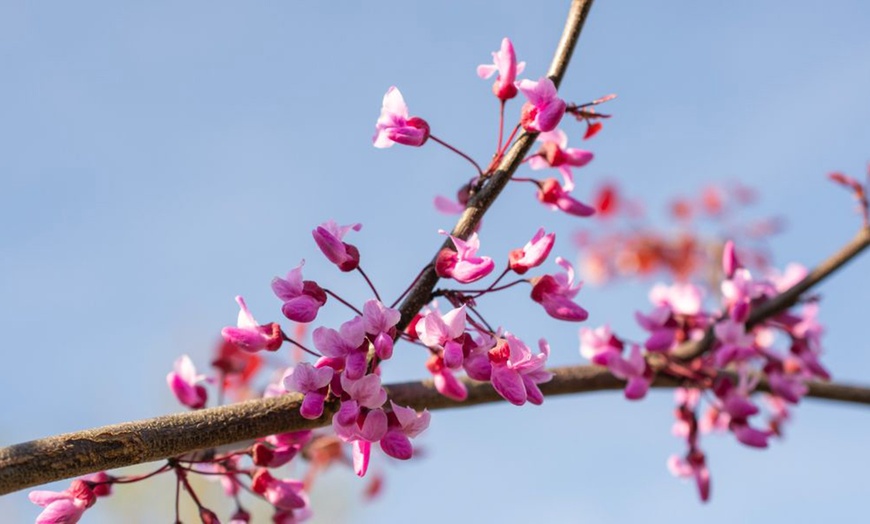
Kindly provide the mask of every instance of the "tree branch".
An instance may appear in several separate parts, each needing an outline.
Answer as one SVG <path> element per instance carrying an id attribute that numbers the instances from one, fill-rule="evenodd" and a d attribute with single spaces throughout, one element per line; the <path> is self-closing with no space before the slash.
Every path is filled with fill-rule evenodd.
<path id="1" fill-rule="evenodd" d="M 299 413 L 301 395 L 288 394 L 278 397 L 251 400 L 230 405 L 102 427 L 35 440 L 0 449 L 0 495 L 37 485 L 100 471 L 174 457 L 195 451 L 251 440 L 273 434 L 317 428 L 329 425 L 338 404 L 328 402 L 324 415 L 316 420 L 303 419 Z M 503 401 L 490 384 L 463 378 L 468 390 L 468 400 L 458 403 L 439 394 L 431 381 L 401 383 L 386 386 L 390 398 L 399 405 L 407 405 L 417 410 L 456 408 Z M 550 369 L 555 375 L 551 381 L 540 386 L 546 396 L 623 389 L 625 382 L 615 377 L 604 368 L 596 366 L 573 366 Z M 807 397 L 870 405 L 870 387 L 812 382 Z M 658 388 L 672 388 L 681 385 L 677 379 L 659 376 L 652 385 Z M 763 381 L 757 389 L 767 391 L 767 385 Z"/>

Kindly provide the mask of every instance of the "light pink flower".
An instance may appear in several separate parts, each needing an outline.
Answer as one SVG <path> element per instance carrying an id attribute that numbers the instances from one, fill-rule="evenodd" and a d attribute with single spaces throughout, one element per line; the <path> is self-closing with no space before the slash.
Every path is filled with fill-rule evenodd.
<path id="1" fill-rule="evenodd" d="M 174 370 L 167 375 L 167 383 L 170 389 L 179 401 L 184 405 L 194 409 L 200 409 L 205 406 L 207 399 L 207 390 L 199 383 L 205 380 L 205 375 L 197 375 L 195 367 L 188 355 L 183 355 L 174 362 Z"/>
<path id="2" fill-rule="evenodd" d="M 302 393 L 304 397 L 300 409 L 300 413 L 304 418 L 313 420 L 322 416 L 325 399 L 328 392 L 328 386 L 334 375 L 334 370 L 329 367 L 317 368 L 306 362 L 302 362 L 286 371 L 282 379 L 282 383 L 287 391 Z"/>
<path id="3" fill-rule="evenodd" d="M 395 326 L 399 322 L 401 315 L 399 311 L 385 306 L 379 301 L 373 299 L 366 302 L 363 307 L 363 322 L 366 333 L 374 338 L 373 342 L 378 358 L 385 360 L 391 358 L 393 351 L 393 342 L 396 331 Z"/>
<path id="4" fill-rule="evenodd" d="M 524 70 L 525 62 L 517 63 L 516 57 L 512 43 L 506 36 L 502 41 L 500 50 L 492 53 L 493 59 L 493 64 L 482 64 L 477 67 L 477 73 L 480 78 L 487 79 L 497 72 L 498 75 L 493 85 L 493 92 L 500 100 L 505 101 L 514 98 L 517 93 L 517 88 L 515 85 L 516 76 Z"/>
<path id="5" fill-rule="evenodd" d="M 241 296 L 237 296 L 236 301 L 240 308 L 236 328 L 230 327 L 223 328 L 221 333 L 224 339 L 241 349 L 250 352 L 254 352 L 264 349 L 275 352 L 283 343 L 283 337 L 280 326 L 276 323 L 271 323 L 264 325 L 259 325 L 250 312 Z"/>
<path id="6" fill-rule="evenodd" d="M 361 378 L 365 373 L 367 364 L 366 359 L 368 348 L 365 337 L 365 326 L 361 317 L 356 317 L 341 325 L 338 331 L 323 326 L 316 328 L 312 334 L 312 339 L 315 346 L 324 357 L 318 361 L 318 367 L 322 367 L 329 361 L 323 359 L 334 359 L 340 363 L 338 367 L 344 369 L 348 377 L 355 380 Z"/>
<path id="7" fill-rule="evenodd" d="M 316 318 L 318 311 L 327 301 L 327 296 L 321 287 L 314 281 L 303 281 L 302 276 L 303 259 L 300 265 L 288 272 L 286 279 L 275 277 L 272 281 L 271 286 L 274 293 L 283 301 L 282 312 L 287 318 L 296 322 L 306 323 L 312 321 Z"/>
<path id="8" fill-rule="evenodd" d="M 574 284 L 574 272 L 572 264 L 558 256 L 555 262 L 564 268 L 566 272 L 553 275 L 546 275 L 532 279 L 533 287 L 531 294 L 531 298 L 542 305 L 547 313 L 554 318 L 569 321 L 582 321 L 588 319 L 588 312 L 572 301 L 582 287 L 582 283 Z"/>
<path id="9" fill-rule="evenodd" d="M 545 370 L 546 362 L 550 352 L 549 346 L 544 339 L 539 340 L 540 353 L 533 355 L 530 349 L 520 340 L 509 333 L 505 333 L 504 338 L 500 340 L 496 347 L 489 351 L 489 357 L 492 364 L 491 379 L 492 386 L 503 398 L 516 405 L 523 405 L 527 401 L 539 405 L 543 403 L 544 397 L 537 384 L 546 382 L 552 379 L 553 374 Z"/>
<path id="10" fill-rule="evenodd" d="M 563 186 L 554 178 L 549 178 L 540 182 L 540 187 L 537 193 L 538 200 L 547 205 L 554 210 L 559 210 L 575 216 L 586 217 L 595 214 L 595 208 L 587 205 L 573 198 L 565 188 L 567 185 Z"/>
<path id="11" fill-rule="evenodd" d="M 649 297 L 651 302 L 657 306 L 668 306 L 675 314 L 691 316 L 700 314 L 701 310 L 703 295 L 701 288 L 692 284 L 682 283 L 679 283 L 668 286 L 663 284 L 657 284 L 650 290 Z"/>
<path id="12" fill-rule="evenodd" d="M 329 220 L 312 231 L 313 238 L 325 256 L 343 272 L 347 272 L 355 270 L 358 266 L 360 261 L 360 257 L 358 249 L 354 246 L 343 242 L 343 238 L 350 230 L 359 231 L 363 225 L 358 223 L 344 226 L 338 226 L 333 220 Z"/>
<path id="13" fill-rule="evenodd" d="M 462 366 L 464 357 L 462 344 L 460 340 L 465 331 L 466 323 L 466 312 L 465 307 L 461 306 L 450 311 L 442 316 L 437 310 L 428 311 L 416 324 L 416 332 L 419 340 L 433 350 L 440 351 L 446 366 L 451 369 L 457 369 Z"/>
<path id="14" fill-rule="evenodd" d="M 395 143 L 418 147 L 423 145 L 428 139 L 430 132 L 428 123 L 420 117 L 409 117 L 408 108 L 400 92 L 395 86 L 391 86 L 384 96 L 381 112 L 376 124 L 376 133 L 373 138 L 373 143 L 376 148 L 389 148 Z"/>
<path id="15" fill-rule="evenodd" d="M 512 250 L 509 254 L 509 268 L 520 275 L 525 274 L 528 270 L 541 264 L 545 261 L 551 250 L 555 241 L 555 233 L 546 234 L 544 229 L 540 228 L 528 243 L 523 247 Z"/>
<path id="16" fill-rule="evenodd" d="M 565 112 L 566 106 L 565 101 L 559 98 L 554 83 L 548 77 L 542 77 L 537 82 L 525 79 L 517 83 L 518 89 L 525 95 L 528 100 L 522 109 L 521 122 L 524 129 L 529 132 L 543 132 L 550 131 L 556 128 Z"/>
<path id="17" fill-rule="evenodd" d="M 597 365 L 606 366 L 614 358 L 621 357 L 624 346 L 623 342 L 612 333 L 609 327 L 605 325 L 595 329 L 583 328 L 580 329 L 580 355 Z"/>
<path id="18" fill-rule="evenodd" d="M 45 508 L 36 519 L 36 524 L 73 524 L 79 521 L 85 510 L 93 505 L 97 498 L 92 489 L 84 480 L 74 480 L 66 490 L 59 492 L 40 490 L 29 492 L 28 499 L 35 504 Z"/>
<path id="19" fill-rule="evenodd" d="M 413 408 L 399 406 L 391 401 L 392 411 L 388 417 L 389 424 L 387 432 L 380 441 L 380 445 L 383 451 L 388 455 L 401 460 L 406 460 L 411 458 L 413 454 L 413 448 L 410 439 L 415 437 L 428 428 L 431 416 L 427 409 L 418 414 Z"/>
<path id="20" fill-rule="evenodd" d="M 468 396 L 467 389 L 463 383 L 457 379 L 451 370 L 445 365 L 443 357 L 439 355 L 433 355 L 426 361 L 426 367 L 433 376 L 434 385 L 437 391 L 444 396 L 460 402 L 465 400 Z"/>
<path id="21" fill-rule="evenodd" d="M 494 263 L 490 257 L 480 257 L 476 255 L 480 243 L 477 233 L 472 233 L 466 242 L 443 231 L 439 231 L 451 238 L 456 249 L 455 251 L 448 248 L 441 249 L 436 259 L 435 268 L 438 276 L 444 278 L 452 278 L 461 283 L 470 283 L 478 280 L 488 275 L 494 268 Z"/>
<path id="22" fill-rule="evenodd" d="M 559 128 L 551 131 L 540 134 L 536 140 L 543 144 L 536 154 L 529 157 L 528 163 L 531 169 L 538 170 L 550 167 L 559 169 L 565 180 L 563 191 L 570 192 L 574 189 L 573 174 L 570 167 L 583 167 L 593 159 L 594 155 L 589 151 L 567 147 L 568 139 L 567 135 Z"/>

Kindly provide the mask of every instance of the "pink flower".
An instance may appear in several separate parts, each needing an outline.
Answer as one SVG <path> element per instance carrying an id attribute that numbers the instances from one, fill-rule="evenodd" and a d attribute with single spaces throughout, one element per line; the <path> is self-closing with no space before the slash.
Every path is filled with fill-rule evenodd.
<path id="1" fill-rule="evenodd" d="M 652 381 L 652 372 L 640 351 L 640 347 L 636 345 L 632 345 L 628 360 L 619 355 L 610 358 L 607 364 L 608 368 L 614 376 L 626 380 L 627 382 L 624 392 L 625 397 L 630 400 L 638 400 L 644 398 L 649 388 Z"/>
<path id="2" fill-rule="evenodd" d="M 690 284 L 683 284 L 679 283 L 669 286 L 662 284 L 656 284 L 651 290 L 649 294 L 650 301 L 657 306 L 668 306 L 675 314 L 691 316 L 700 314 L 701 310 L 703 294 L 702 290 L 697 286 Z"/>
<path id="3" fill-rule="evenodd" d="M 241 296 L 237 296 L 236 301 L 240 307 L 236 328 L 230 327 L 223 328 L 221 334 L 226 341 L 234 344 L 240 349 L 251 352 L 255 352 L 264 349 L 275 352 L 283 343 L 283 338 L 280 326 L 274 322 L 264 325 L 259 325 L 250 312 Z"/>
<path id="4" fill-rule="evenodd" d="M 556 262 L 565 269 L 565 273 L 561 273 L 554 275 L 546 275 L 532 279 L 533 287 L 531 294 L 531 298 L 542 305 L 547 313 L 554 318 L 569 321 L 585 321 L 588 317 L 588 312 L 572 301 L 582 287 L 582 283 L 573 284 L 574 280 L 574 273 L 572 265 L 561 257 L 557 257 Z"/>
<path id="5" fill-rule="evenodd" d="M 428 428 L 431 416 L 427 409 L 418 414 L 413 408 L 399 406 L 391 401 L 392 411 L 388 416 L 388 431 L 380 441 L 380 445 L 383 451 L 388 455 L 401 460 L 406 460 L 412 458 L 413 448 L 410 439 L 415 437 Z"/>
<path id="6" fill-rule="evenodd" d="M 529 132 L 543 132 L 550 131 L 556 128 L 565 112 L 566 106 L 565 101 L 559 98 L 554 83 L 548 77 L 542 77 L 537 82 L 525 79 L 516 84 L 518 88 L 528 100 L 522 109 L 521 122 L 524 129 Z"/>
<path id="7" fill-rule="evenodd" d="M 460 402 L 465 400 L 468 396 L 467 389 L 463 383 L 457 379 L 450 369 L 445 364 L 443 357 L 437 355 L 433 355 L 426 361 L 426 367 L 433 376 L 434 385 L 437 391 L 444 396 Z"/>
<path id="8" fill-rule="evenodd" d="M 701 500 L 705 502 L 709 499 L 710 493 L 710 474 L 705 462 L 705 455 L 700 451 L 690 452 L 685 459 L 675 455 L 671 456 L 668 461 L 668 467 L 671 473 L 675 476 L 683 478 L 694 478 L 698 488 Z"/>
<path id="9" fill-rule="evenodd" d="M 416 332 L 419 340 L 429 348 L 440 352 L 444 363 L 449 368 L 455 370 L 462 366 L 464 356 L 462 343 L 460 339 L 465 332 L 466 320 L 465 306 L 461 306 L 448 312 L 442 316 L 437 310 L 429 311 L 416 325 Z"/>
<path id="10" fill-rule="evenodd" d="M 479 239 L 477 233 L 472 233 L 466 242 L 443 231 L 441 233 L 450 236 L 457 251 L 446 248 L 442 249 L 436 258 L 435 267 L 438 276 L 444 278 L 452 278 L 461 283 L 470 283 L 478 280 L 488 275 L 494 268 L 494 263 L 490 257 L 480 257 L 476 256 L 479 245 Z"/>
<path id="11" fill-rule="evenodd" d="M 755 347 L 755 337 L 750 333 L 746 333 L 746 325 L 733 321 L 729 317 L 714 326 L 714 331 L 716 338 L 720 345 L 714 350 L 716 366 L 722 368 L 733 362 L 742 362 L 757 354 Z"/>
<path id="12" fill-rule="evenodd" d="M 559 210 L 575 216 L 586 217 L 595 214 L 595 208 L 587 205 L 571 197 L 569 193 L 568 184 L 563 186 L 554 178 L 549 178 L 542 181 L 537 195 L 538 200 L 555 210 Z"/>
<path id="13" fill-rule="evenodd" d="M 312 321 L 316 318 L 318 311 L 327 301 L 327 296 L 321 287 L 314 281 L 303 281 L 302 272 L 303 260 L 300 265 L 288 272 L 286 279 L 275 277 L 272 281 L 271 286 L 274 293 L 283 301 L 282 312 L 287 318 L 296 322 L 306 323 Z"/>
<path id="14" fill-rule="evenodd" d="M 363 307 L 363 322 L 366 333 L 375 338 L 372 342 L 375 348 L 377 356 L 382 360 L 386 360 L 392 357 L 393 349 L 393 342 L 396 331 L 395 326 L 399 322 L 401 315 L 399 311 L 385 306 L 379 301 L 373 299 L 366 302 Z"/>
<path id="15" fill-rule="evenodd" d="M 549 254 L 555 242 L 555 233 L 544 234 L 544 228 L 540 228 L 528 243 L 523 247 L 511 251 L 509 255 L 509 268 L 520 275 L 524 274 L 531 268 L 538 266 L 543 263 Z"/>
<path id="16" fill-rule="evenodd" d="M 29 492 L 28 499 L 35 504 L 45 508 L 36 519 L 36 524 L 73 524 L 79 521 L 84 511 L 95 503 L 97 497 L 85 481 L 75 479 L 66 490 L 59 492 L 40 490 Z"/>
<path id="17" fill-rule="evenodd" d="M 635 319 L 641 327 L 651 333 L 645 342 L 644 347 L 650 351 L 665 352 L 671 349 L 676 340 L 677 330 L 672 311 L 668 305 L 659 305 L 648 315 L 639 312 L 635 312 Z"/>
<path id="18" fill-rule="evenodd" d="M 314 330 L 312 337 L 315 347 L 325 356 L 317 363 L 320 368 L 330 359 L 340 362 L 339 369 L 344 368 L 349 379 L 360 379 L 366 372 L 366 354 L 368 350 L 368 344 L 365 338 L 365 327 L 361 317 L 357 317 L 342 324 L 338 331 L 322 326 Z"/>
<path id="19" fill-rule="evenodd" d="M 301 509 L 308 505 L 308 498 L 304 491 L 304 487 L 303 482 L 290 479 L 276 479 L 265 469 L 257 469 L 252 478 L 251 489 L 258 494 L 278 509 L 289 510 Z"/>
<path id="20" fill-rule="evenodd" d="M 624 346 L 623 342 L 613 335 L 609 326 L 602 326 L 593 330 L 588 328 L 580 328 L 580 354 L 596 365 L 607 366 L 610 361 L 614 358 L 621 357 Z"/>
<path id="21" fill-rule="evenodd" d="M 729 279 L 733 277 L 735 271 L 742 267 L 736 255 L 736 250 L 733 241 L 729 240 L 723 245 L 722 262 L 723 271 L 725 278 Z"/>
<path id="22" fill-rule="evenodd" d="M 360 257 L 359 252 L 355 246 L 343 242 L 342 239 L 350 230 L 359 231 L 363 225 L 358 223 L 344 226 L 338 226 L 332 219 L 317 227 L 312 233 L 315 241 L 325 256 L 343 272 L 347 272 L 355 270 L 359 266 Z"/>
<path id="23" fill-rule="evenodd" d="M 174 370 L 167 375 L 167 382 L 170 389 L 179 401 L 184 405 L 194 409 L 200 409 L 205 406 L 207 399 L 207 393 L 205 388 L 199 383 L 205 380 L 205 375 L 196 375 L 196 370 L 190 358 L 186 355 L 183 355 L 175 361 Z"/>
<path id="24" fill-rule="evenodd" d="M 302 362 L 286 371 L 282 379 L 282 383 L 287 391 L 302 393 L 304 397 L 300 409 L 300 413 L 304 418 L 312 420 L 322 416 L 325 399 L 328 392 L 328 386 L 333 377 L 334 371 L 331 367 L 317 368 L 308 363 Z"/>
<path id="25" fill-rule="evenodd" d="M 395 143 L 418 147 L 423 145 L 429 137 L 430 132 L 428 123 L 420 117 L 409 117 L 408 109 L 400 92 L 395 86 L 391 86 L 384 96 L 382 105 L 381 114 L 376 124 L 376 133 L 373 139 L 374 146 L 378 148 L 385 148 L 390 147 Z"/>
<path id="26" fill-rule="evenodd" d="M 266 437 L 263 442 L 256 442 L 252 448 L 252 458 L 255 465 L 271 468 L 279 467 L 287 463 L 294 458 L 306 443 L 311 440 L 312 431 L 298 431 L 296 432 L 282 433 Z"/>
<path id="27" fill-rule="evenodd" d="M 550 167 L 559 169 L 566 181 L 563 187 L 563 191 L 572 191 L 574 186 L 573 175 L 569 166 L 582 167 L 591 161 L 594 155 L 588 151 L 567 147 L 568 139 L 566 134 L 562 130 L 556 129 L 539 135 L 537 141 L 544 143 L 540 150 L 534 155 L 529 158 L 528 162 L 531 169 L 538 170 Z"/>
<path id="28" fill-rule="evenodd" d="M 549 355 L 549 346 L 544 339 L 539 340 L 540 353 L 533 355 L 530 349 L 520 340 L 509 333 L 505 333 L 505 337 L 495 347 L 489 351 L 489 358 L 492 363 L 491 380 L 493 388 L 505 399 L 515 405 L 523 405 L 527 401 L 537 405 L 542 404 L 544 397 L 537 385 L 551 380 L 553 374 L 545 370 L 546 362 Z"/>
<path id="29" fill-rule="evenodd" d="M 500 100 L 505 101 L 514 98 L 517 93 L 517 88 L 515 85 L 516 75 L 522 73 L 525 66 L 525 62 L 517 63 L 513 46 L 510 40 L 506 36 L 502 41 L 500 50 L 492 53 L 493 59 L 493 64 L 482 64 L 477 67 L 477 73 L 480 78 L 486 79 L 491 77 L 494 73 L 498 72 L 498 75 L 493 85 L 493 92 Z"/>

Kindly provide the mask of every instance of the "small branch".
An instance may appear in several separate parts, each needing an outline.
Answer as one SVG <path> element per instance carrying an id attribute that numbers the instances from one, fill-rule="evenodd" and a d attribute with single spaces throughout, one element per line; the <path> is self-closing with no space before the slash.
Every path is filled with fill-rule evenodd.
<path id="1" fill-rule="evenodd" d="M 786 310 L 797 302 L 802 295 L 825 279 L 859 254 L 870 245 L 870 228 L 862 228 L 850 242 L 815 268 L 803 279 L 784 292 L 769 300 L 752 308 L 747 324 L 750 328 Z M 674 351 L 674 355 L 684 360 L 690 360 L 703 354 L 711 349 L 715 340 L 714 331 L 712 325 L 705 333 L 704 337 L 698 341 L 687 342 Z"/>
<path id="2" fill-rule="evenodd" d="M 303 419 L 299 413 L 301 395 L 288 394 L 278 397 L 251 400 L 225 406 L 113 425 L 26 442 L 0 449 L 0 495 L 37 485 L 105 470 L 174 457 L 195 451 L 246 441 L 278 433 L 318 428 L 329 425 L 337 406 L 327 403 L 324 415 L 316 420 Z M 468 390 L 468 399 L 461 403 L 438 394 L 431 380 L 396 384 L 386 386 L 390 399 L 400 405 L 406 405 L 418 410 L 456 408 L 503 401 L 490 384 L 463 378 Z M 574 366 L 550 369 L 555 375 L 551 381 L 541 385 L 542 392 L 547 396 L 622 389 L 626 383 L 599 366 Z M 813 382 L 809 384 L 808 397 L 870 405 L 870 388 L 866 387 Z M 658 388 L 672 388 L 681 385 L 677 379 L 659 376 L 652 385 Z M 766 384 L 762 382 L 757 389 L 766 391 Z"/>
<path id="3" fill-rule="evenodd" d="M 452 235 L 465 240 L 475 229 L 484 215 L 514 174 L 531 148 L 538 133 L 523 132 L 505 154 L 485 186 L 468 203 L 466 209 L 452 231 Z M 591 7 L 593 0 L 574 0 L 571 5 L 565 27 L 549 70 L 548 75 L 558 87 L 563 77 Z M 439 278 L 434 270 L 434 256 L 432 262 L 423 272 L 399 308 L 402 317 L 397 327 L 400 333 L 407 327 L 413 318 L 429 300 Z M 449 238 L 440 249 L 451 248 L 452 244 Z"/>

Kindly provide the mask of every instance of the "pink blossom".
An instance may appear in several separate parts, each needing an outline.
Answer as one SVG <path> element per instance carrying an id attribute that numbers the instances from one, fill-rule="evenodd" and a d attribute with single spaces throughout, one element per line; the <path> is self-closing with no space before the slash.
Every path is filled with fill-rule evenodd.
<path id="1" fill-rule="evenodd" d="M 513 46 L 511 41 L 506 36 L 502 41 L 500 50 L 492 53 L 493 59 L 493 64 L 482 64 L 477 67 L 477 73 L 480 78 L 486 79 L 491 77 L 494 73 L 498 72 L 498 75 L 493 85 L 493 92 L 500 100 L 505 101 L 514 98 L 517 93 L 517 88 L 515 85 L 516 75 L 521 74 L 525 66 L 525 62 L 517 63 Z"/>
<path id="2" fill-rule="evenodd" d="M 739 323 L 727 318 L 714 326 L 714 332 L 719 345 L 715 350 L 715 361 L 717 367 L 724 367 L 732 362 L 742 362 L 757 354 L 754 342 L 755 337 L 750 333 L 746 333 L 746 328 L 745 324 Z"/>
<path id="3" fill-rule="evenodd" d="M 608 359 L 607 366 L 613 375 L 627 381 L 626 387 L 624 391 L 625 397 L 630 400 L 638 400 L 644 398 L 652 381 L 652 372 L 642 354 L 638 345 L 632 345 L 628 358 L 624 359 L 621 355 L 613 355 Z"/>
<path id="4" fill-rule="evenodd" d="M 803 379 L 799 376 L 786 374 L 781 370 L 772 370 L 767 373 L 771 391 L 776 395 L 790 403 L 797 404 L 802 397 L 806 395 L 808 391 L 808 387 Z"/>
<path id="5" fill-rule="evenodd" d="M 350 379 L 360 379 L 365 373 L 367 364 L 366 359 L 368 347 L 365 337 L 365 327 L 361 317 L 357 317 L 342 324 L 338 331 L 322 326 L 314 330 L 312 337 L 314 345 L 324 356 L 318 363 L 318 367 L 323 367 L 331 358 L 338 364 L 340 369 L 344 369 Z"/>
<path id="6" fill-rule="evenodd" d="M 742 267 L 736 255 L 736 252 L 733 241 L 729 240 L 723 245 L 722 262 L 723 272 L 726 278 L 730 279 L 734 274 L 734 272 Z"/>
<path id="7" fill-rule="evenodd" d="M 558 256 L 555 262 L 564 268 L 566 272 L 553 275 L 546 275 L 532 279 L 533 287 L 531 294 L 531 298 L 542 305 L 547 313 L 554 318 L 569 321 L 582 321 L 588 319 L 588 312 L 572 301 L 583 285 L 579 282 L 574 286 L 574 272 L 572 264 Z"/>
<path id="8" fill-rule="evenodd" d="M 583 328 L 580 329 L 580 355 L 597 365 L 607 366 L 611 359 L 621 356 L 624 346 L 623 342 L 613 335 L 609 327 L 605 325 L 595 329 Z"/>
<path id="9" fill-rule="evenodd" d="M 329 220 L 312 231 L 313 238 L 325 256 L 343 272 L 347 272 L 355 270 L 359 265 L 360 257 L 358 249 L 354 246 L 343 242 L 343 238 L 350 230 L 357 231 L 361 229 L 362 225 L 358 223 L 344 226 L 338 226 L 333 220 Z"/>
<path id="10" fill-rule="evenodd" d="M 659 305 L 648 315 L 639 312 L 635 312 L 635 318 L 639 325 L 645 330 L 651 333 L 645 342 L 644 346 L 648 351 L 665 352 L 671 349 L 676 340 L 677 330 L 676 322 L 673 319 L 673 313 L 671 309 L 668 305 Z"/>
<path id="11" fill-rule="evenodd" d="M 346 394 L 353 400 L 357 402 L 359 406 L 370 409 L 375 409 L 380 407 L 387 401 L 387 392 L 382 388 L 380 377 L 375 374 L 368 374 L 357 380 L 352 380 L 345 375 L 340 377 L 342 387 Z"/>
<path id="12" fill-rule="evenodd" d="M 443 231 L 439 232 L 449 236 L 453 242 L 456 250 L 445 248 L 440 251 L 436 259 L 435 268 L 439 277 L 446 278 L 452 278 L 461 283 L 470 283 L 478 280 L 488 275 L 494 268 L 494 263 L 490 257 L 480 257 L 476 256 L 479 245 L 479 239 L 477 233 L 472 233 L 466 242 Z"/>
<path id="13" fill-rule="evenodd" d="M 521 122 L 524 129 L 529 132 L 547 132 L 556 128 L 565 112 L 566 102 L 558 97 L 556 88 L 552 80 L 546 77 L 542 77 L 537 82 L 525 79 L 517 83 L 518 89 L 525 95 L 528 100 L 522 108 Z"/>
<path id="14" fill-rule="evenodd" d="M 250 352 L 254 352 L 264 349 L 275 352 L 283 343 L 283 337 L 280 326 L 276 323 L 271 323 L 264 325 L 259 325 L 250 312 L 241 296 L 237 296 L 236 301 L 240 308 L 236 328 L 230 327 L 223 328 L 221 333 L 224 339 L 241 349 Z"/>
<path id="15" fill-rule="evenodd" d="M 549 346 L 544 339 L 539 340 L 540 353 L 533 355 L 530 349 L 520 340 L 509 333 L 505 333 L 504 338 L 499 341 L 495 348 L 489 350 L 489 358 L 492 363 L 491 380 L 493 388 L 504 398 L 515 405 L 523 405 L 527 401 L 537 405 L 542 404 L 544 397 L 537 385 L 551 380 L 553 374 L 545 370 L 546 362 L 549 355 Z"/>
<path id="16" fill-rule="evenodd" d="M 692 316 L 697 315 L 701 313 L 703 294 L 701 288 L 692 284 L 684 283 L 679 283 L 668 286 L 663 284 L 656 284 L 651 290 L 649 294 L 650 301 L 655 305 L 660 306 L 664 305 L 670 307 L 674 314 Z"/>
<path id="17" fill-rule="evenodd" d="M 327 301 L 327 296 L 321 287 L 314 281 L 303 281 L 302 272 L 303 260 L 300 265 L 288 272 L 286 279 L 275 277 L 271 284 L 273 292 L 283 301 L 282 312 L 287 318 L 296 322 L 306 323 L 312 321 L 316 318 L 318 311 Z"/>
<path id="18" fill-rule="evenodd" d="M 463 383 L 457 379 L 451 370 L 445 365 L 443 357 L 437 355 L 433 355 L 426 361 L 426 367 L 433 376 L 434 385 L 437 391 L 444 396 L 460 402 L 465 400 L 468 396 L 467 389 Z"/>
<path id="19" fill-rule="evenodd" d="M 395 326 L 399 322 L 401 315 L 399 311 L 385 306 L 379 301 L 373 299 L 366 302 L 363 307 L 363 322 L 366 333 L 375 338 L 372 342 L 375 348 L 377 356 L 382 360 L 386 360 L 391 358 L 393 350 L 393 342 L 396 331 Z"/>
<path id="20" fill-rule="evenodd" d="M 457 369 L 462 366 L 464 356 L 462 344 L 459 340 L 465 332 L 466 318 L 465 306 L 461 306 L 448 312 L 442 316 L 437 310 L 429 311 L 416 325 L 416 332 L 420 341 L 433 350 L 440 351 L 445 365 L 451 369 Z"/>
<path id="21" fill-rule="evenodd" d="M 194 409 L 200 409 L 205 406 L 207 399 L 207 390 L 199 383 L 205 380 L 205 375 L 197 375 L 194 365 L 188 355 L 183 355 L 174 362 L 174 370 L 167 375 L 167 383 L 170 389 L 179 401 L 184 405 Z"/>
<path id="22" fill-rule="evenodd" d="M 540 182 L 540 187 L 537 196 L 538 200 L 555 210 L 559 210 L 575 216 L 586 217 L 595 214 L 595 209 L 577 200 L 570 196 L 569 191 L 564 188 L 567 186 L 561 186 L 556 178 L 549 178 Z"/>
<path id="23" fill-rule="evenodd" d="M 689 456 L 685 459 L 675 455 L 671 456 L 668 461 L 668 467 L 671 473 L 675 476 L 683 478 L 694 478 L 698 488 L 701 500 L 705 502 L 709 499 L 710 493 L 710 475 L 706 463 L 704 454 L 699 451 L 689 452 Z"/>
<path id="24" fill-rule="evenodd" d="M 85 510 L 93 505 L 97 498 L 92 489 L 84 480 L 74 480 L 66 490 L 59 492 L 40 490 L 29 492 L 28 499 L 35 504 L 45 508 L 36 519 L 36 524 L 73 524 L 79 521 Z"/>
<path id="25" fill-rule="evenodd" d="M 383 451 L 388 455 L 401 460 L 406 460 L 412 458 L 413 448 L 410 439 L 415 437 L 428 428 L 431 416 L 427 409 L 418 414 L 413 408 L 399 406 L 391 401 L 392 411 L 388 416 L 389 423 L 387 432 L 380 441 L 380 445 Z"/>
<path id="26" fill-rule="evenodd" d="M 395 86 L 391 86 L 384 96 L 381 112 L 376 124 L 376 133 L 373 138 L 374 147 L 385 148 L 390 147 L 395 143 L 418 147 L 423 145 L 429 137 L 430 131 L 428 123 L 420 117 L 409 117 L 408 108 L 400 92 Z"/>
<path id="27" fill-rule="evenodd" d="M 749 270 L 741 268 L 735 270 L 731 278 L 723 281 L 721 285 L 721 292 L 732 318 L 738 322 L 745 322 L 749 316 L 751 300 L 776 293 L 768 282 L 754 280 Z"/>
<path id="28" fill-rule="evenodd" d="M 306 443 L 311 440 L 312 431 L 298 431 L 267 436 L 262 442 L 256 442 L 252 448 L 252 457 L 255 465 L 271 468 L 279 467 L 287 463 L 294 458 Z"/>
<path id="29" fill-rule="evenodd" d="M 544 262 L 549 254 L 555 242 L 555 233 L 546 234 L 544 229 L 540 228 L 528 243 L 523 247 L 512 250 L 509 255 L 509 268 L 520 275 L 524 274 L 531 268 L 538 266 Z"/>
<path id="30" fill-rule="evenodd" d="M 265 469 L 257 469 L 252 478 L 251 487 L 252 491 L 260 495 L 271 504 L 279 509 L 288 510 L 294 510 L 303 508 L 308 505 L 308 498 L 304 490 L 304 484 L 300 481 L 289 479 L 276 479 Z"/>
<path id="31" fill-rule="evenodd" d="M 329 367 L 317 368 L 306 362 L 302 362 L 286 371 L 282 379 L 282 383 L 287 391 L 302 393 L 304 397 L 300 409 L 300 413 L 304 418 L 312 420 L 322 416 L 325 399 L 328 392 L 328 387 L 335 371 Z"/>
<path id="32" fill-rule="evenodd" d="M 594 155 L 589 151 L 567 147 L 568 139 L 566 134 L 559 128 L 539 135 L 537 140 L 543 144 L 536 154 L 530 156 L 528 162 L 531 169 L 538 170 L 549 167 L 558 168 L 565 180 L 563 191 L 570 192 L 574 189 L 573 174 L 569 166 L 583 167 L 593 159 Z"/>

